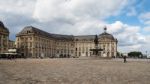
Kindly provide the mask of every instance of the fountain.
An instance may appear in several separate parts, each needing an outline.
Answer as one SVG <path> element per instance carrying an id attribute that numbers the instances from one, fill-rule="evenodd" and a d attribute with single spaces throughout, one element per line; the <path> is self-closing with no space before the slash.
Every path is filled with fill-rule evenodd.
<path id="1" fill-rule="evenodd" d="M 95 43 L 95 48 L 94 49 L 90 49 L 90 51 L 92 51 L 94 56 L 99 56 L 98 52 L 99 54 L 99 51 L 103 51 L 103 49 L 99 48 L 98 47 L 98 42 L 99 44 L 98 40 L 98 36 L 96 35 L 95 34 L 94 45 Z"/>

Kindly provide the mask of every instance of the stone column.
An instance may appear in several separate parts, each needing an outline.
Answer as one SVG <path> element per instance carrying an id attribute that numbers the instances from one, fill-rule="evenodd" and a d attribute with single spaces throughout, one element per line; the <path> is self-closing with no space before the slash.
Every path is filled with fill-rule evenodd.
<path id="1" fill-rule="evenodd" d="M 1 37 L 1 53 L 3 53 L 3 42 L 4 38 L 3 40 L 3 34 Z"/>
<path id="2" fill-rule="evenodd" d="M 110 57 L 112 57 L 112 41 L 110 44 Z"/>
<path id="3" fill-rule="evenodd" d="M 0 44 L 0 53 L 2 53 L 2 36 L 1 34 L 0 39 L 1 39 Z"/>
<path id="4" fill-rule="evenodd" d="M 7 35 L 6 39 L 7 43 L 6 46 L 6 50 L 7 52 L 10 46 L 9 45 L 9 37 Z"/>
<path id="5" fill-rule="evenodd" d="M 117 52 L 117 46 L 115 42 L 114 43 L 114 49 L 115 47 L 114 51 L 114 55 L 116 58 Z"/>

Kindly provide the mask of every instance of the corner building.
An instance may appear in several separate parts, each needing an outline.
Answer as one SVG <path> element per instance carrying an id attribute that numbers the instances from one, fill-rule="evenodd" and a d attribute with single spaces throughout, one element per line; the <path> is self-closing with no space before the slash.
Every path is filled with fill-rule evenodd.
<path id="1" fill-rule="evenodd" d="M 9 47 L 9 32 L 8 28 L 5 27 L 3 23 L 3 22 L 0 21 L 0 53 L 4 53 L 7 52 L 7 51 Z"/>
<path id="2" fill-rule="evenodd" d="M 73 57 L 88 56 L 92 56 L 93 54 L 94 53 L 89 50 L 95 48 L 94 39 L 95 39 L 95 35 L 84 35 L 78 36 L 68 35 L 52 34 L 39 29 L 32 26 L 27 26 L 20 32 L 16 35 L 16 46 L 24 56 L 29 57 L 35 58 L 48 57 Z M 104 33 L 103 33 L 98 36 L 99 44 L 99 48 L 103 49 L 104 50 L 99 52 L 99 56 L 104 57 L 115 57 L 117 52 L 117 39 L 115 38 L 110 34 L 108 34 L 105 30 Z"/>

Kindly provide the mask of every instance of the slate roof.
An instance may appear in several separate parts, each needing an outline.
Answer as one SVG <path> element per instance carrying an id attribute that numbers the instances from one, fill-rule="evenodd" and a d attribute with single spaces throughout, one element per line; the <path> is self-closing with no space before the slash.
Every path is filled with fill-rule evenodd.
<path id="1" fill-rule="evenodd" d="M 95 39 L 95 35 L 80 35 L 78 36 L 74 36 L 74 39 L 77 40 L 94 40 Z"/>
<path id="2" fill-rule="evenodd" d="M 0 27 L 4 27 L 3 28 L 5 27 L 2 21 L 0 21 Z"/>
<path id="3" fill-rule="evenodd" d="M 113 40 L 114 40 L 114 39 L 113 35 L 112 35 L 108 33 L 105 32 L 101 34 L 100 33 L 99 38 L 107 38 Z"/>
<path id="4" fill-rule="evenodd" d="M 43 36 L 50 38 L 53 38 L 57 40 L 73 40 L 73 35 L 65 35 L 55 34 L 49 33 L 39 29 L 32 26 L 26 26 L 22 31 L 17 34 L 17 36 L 23 35 L 27 35 L 28 33 L 35 34 Z"/>
<path id="5" fill-rule="evenodd" d="M 57 40 L 72 40 L 70 41 L 75 40 L 77 40 L 75 41 L 80 40 L 94 40 L 95 39 L 95 35 L 78 35 L 80 36 L 67 35 L 55 34 L 49 33 L 45 31 L 39 29 L 32 26 L 26 26 L 22 31 L 17 34 L 17 36 L 23 35 L 27 35 L 28 33 L 31 34 L 35 34 L 43 36 L 50 38 L 53 38 Z M 118 40 L 114 38 L 113 35 L 110 34 L 106 32 L 103 33 L 98 36 L 99 39 L 107 38 L 112 40 L 116 41 Z"/>
<path id="6" fill-rule="evenodd" d="M 51 34 L 52 37 L 57 39 L 58 40 L 74 40 L 74 36 L 72 35 L 67 35 L 55 34 Z"/>
<path id="7" fill-rule="evenodd" d="M 9 33 L 9 32 L 8 28 L 5 27 L 2 21 L 0 21 L 0 28 L 5 29 L 3 30 L 7 33 Z"/>
<path id="8" fill-rule="evenodd" d="M 48 37 L 52 36 L 49 34 L 51 33 L 48 33 L 44 31 L 39 29 L 32 26 L 26 26 L 22 31 L 17 34 L 17 36 L 21 35 L 34 34 L 40 35 Z"/>
<path id="9" fill-rule="evenodd" d="M 104 39 L 105 38 L 115 41 L 117 41 L 117 39 L 113 37 L 114 36 L 108 33 L 107 32 L 107 27 L 105 25 L 104 30 L 104 32 L 97 37 L 100 39 Z"/>

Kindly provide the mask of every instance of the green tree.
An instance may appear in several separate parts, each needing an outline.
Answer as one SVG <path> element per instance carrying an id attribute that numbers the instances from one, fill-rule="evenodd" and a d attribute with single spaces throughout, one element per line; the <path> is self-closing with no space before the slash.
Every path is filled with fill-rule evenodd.
<path id="1" fill-rule="evenodd" d="M 123 57 L 123 54 L 121 52 L 117 52 L 117 57 L 119 58 Z"/>
<path id="2" fill-rule="evenodd" d="M 142 58 L 143 56 L 142 52 L 136 51 L 132 51 L 134 52 L 129 52 L 128 55 L 128 57 L 138 58 Z"/>

